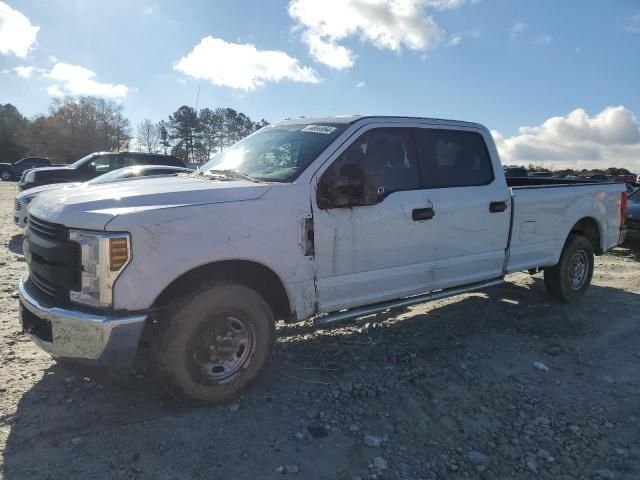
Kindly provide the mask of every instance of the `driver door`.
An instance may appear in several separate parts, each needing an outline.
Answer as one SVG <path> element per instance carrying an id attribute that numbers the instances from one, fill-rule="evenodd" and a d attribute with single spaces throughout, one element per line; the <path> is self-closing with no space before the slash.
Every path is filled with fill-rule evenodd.
<path id="1" fill-rule="evenodd" d="M 386 128 L 371 128 L 361 134 L 335 158 L 326 170 L 320 172 L 317 179 L 317 193 L 313 208 L 317 292 L 320 312 L 328 312 L 393 299 L 432 290 L 433 277 L 429 269 L 428 240 L 430 230 L 428 197 L 421 188 L 417 159 L 411 132 L 408 128 L 391 127 Z"/>

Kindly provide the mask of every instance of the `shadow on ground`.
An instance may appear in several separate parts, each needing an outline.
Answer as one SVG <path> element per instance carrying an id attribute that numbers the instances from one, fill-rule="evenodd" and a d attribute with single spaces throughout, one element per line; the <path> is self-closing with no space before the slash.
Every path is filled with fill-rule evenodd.
<path id="1" fill-rule="evenodd" d="M 16 254 L 23 255 L 23 235 L 21 234 L 15 234 L 17 235 L 13 235 L 8 244 L 8 249 L 12 252 Z"/>
<path id="2" fill-rule="evenodd" d="M 567 383 L 551 390 L 567 389 L 565 393 L 554 392 L 570 411 L 577 395 L 588 392 L 589 400 L 605 410 L 611 408 L 610 400 L 620 394 L 613 385 L 597 386 L 585 371 L 578 352 L 586 336 L 598 335 L 609 348 L 630 335 L 640 336 L 638 325 L 627 325 L 627 311 L 640 308 L 640 296 L 621 290 L 593 285 L 581 303 L 570 305 L 553 304 L 546 297 L 541 279 L 537 278 L 527 288 L 510 283 L 430 309 L 427 313 L 383 314 L 319 331 L 306 324 L 280 327 L 274 357 L 265 375 L 240 402 L 241 408 L 233 413 L 226 407 L 191 408 L 174 403 L 155 384 L 147 373 L 131 373 L 124 384 L 74 376 L 55 364 L 21 397 L 15 417 L 0 420 L 11 427 L 4 454 L 4 479 L 105 477 L 130 478 L 270 478 L 276 465 L 288 463 L 302 466 L 305 478 L 348 478 L 352 475 L 366 473 L 369 453 L 349 431 L 309 442 L 295 442 L 293 433 L 323 416 L 322 411 L 348 411 L 370 410 L 378 420 L 406 426 L 407 437 L 397 434 L 395 443 L 409 447 L 418 439 L 427 447 L 427 439 L 454 445 L 468 442 L 476 427 L 471 419 L 480 401 L 487 410 L 483 436 L 489 431 L 499 431 L 510 418 L 502 403 L 487 398 L 496 388 L 518 408 L 522 392 L 521 378 L 540 374 L 531 367 L 533 360 L 544 358 L 549 347 L 554 345 L 571 358 Z M 428 411 L 437 395 L 449 395 L 446 402 L 470 402 L 469 420 L 447 419 L 447 403 L 443 401 L 437 425 L 429 424 L 429 429 L 392 405 L 412 401 Z M 347 381 L 354 385 L 347 403 L 337 386 Z M 622 369 L 636 383 L 638 359 Z M 533 395 L 547 396 L 545 384 L 532 381 Z M 382 387 L 390 371 L 398 375 L 394 388 Z M 468 368 L 477 368 L 477 378 L 467 381 Z M 633 425 L 630 432 L 618 435 L 636 435 Z M 608 358 L 597 360 L 607 366 Z M 458 394 L 450 389 L 457 384 Z M 356 394 L 356 385 L 364 388 Z"/>

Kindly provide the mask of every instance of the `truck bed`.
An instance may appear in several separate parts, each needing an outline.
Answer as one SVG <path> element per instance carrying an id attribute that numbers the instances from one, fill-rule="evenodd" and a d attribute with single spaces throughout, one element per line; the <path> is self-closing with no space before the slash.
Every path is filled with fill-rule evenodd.
<path id="1" fill-rule="evenodd" d="M 506 179 L 508 187 L 527 187 L 554 186 L 563 185 L 567 186 L 574 185 L 580 185 L 609 184 L 615 182 L 606 182 L 584 179 L 570 179 L 551 177 L 507 177 Z"/>
<path id="2" fill-rule="evenodd" d="M 601 182 L 553 178 L 525 178 L 516 177 L 506 179 L 511 192 L 512 219 L 506 272 L 515 272 L 537 267 L 553 266 L 557 263 L 567 237 L 580 221 L 580 228 L 587 228 L 594 241 L 594 251 L 601 252 L 613 247 L 619 243 L 620 229 L 620 185 L 613 182 Z"/>

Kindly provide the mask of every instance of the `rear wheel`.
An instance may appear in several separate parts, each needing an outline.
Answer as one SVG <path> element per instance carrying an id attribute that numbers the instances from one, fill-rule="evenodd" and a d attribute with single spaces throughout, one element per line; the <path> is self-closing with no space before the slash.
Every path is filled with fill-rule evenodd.
<path id="1" fill-rule="evenodd" d="M 5 170 L 0 171 L 0 177 L 2 181 L 9 181 L 13 179 L 13 177 L 12 173 L 8 170 L 5 169 Z"/>
<path id="2" fill-rule="evenodd" d="M 593 248 L 589 240 L 581 235 L 570 235 L 564 247 L 558 264 L 544 269 L 544 280 L 546 289 L 549 295 L 565 303 L 574 303 L 582 297 L 590 285 L 594 268 L 594 257 Z"/>
<path id="3" fill-rule="evenodd" d="M 162 382 L 172 394 L 180 398 L 205 403 L 226 403 L 236 398 L 259 376 L 269 359 L 275 335 L 273 314 L 267 302 L 254 290 L 239 284 L 216 284 L 201 288 L 165 314 L 160 320 L 160 336 L 155 355 L 157 370 Z"/>

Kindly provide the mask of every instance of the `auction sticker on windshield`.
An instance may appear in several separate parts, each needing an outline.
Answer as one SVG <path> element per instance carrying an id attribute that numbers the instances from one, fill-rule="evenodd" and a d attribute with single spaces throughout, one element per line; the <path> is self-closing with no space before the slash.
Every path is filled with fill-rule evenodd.
<path id="1" fill-rule="evenodd" d="M 305 132 L 317 133 L 326 134 L 330 134 L 336 130 L 336 128 L 335 127 L 320 125 L 307 125 L 300 131 Z"/>

